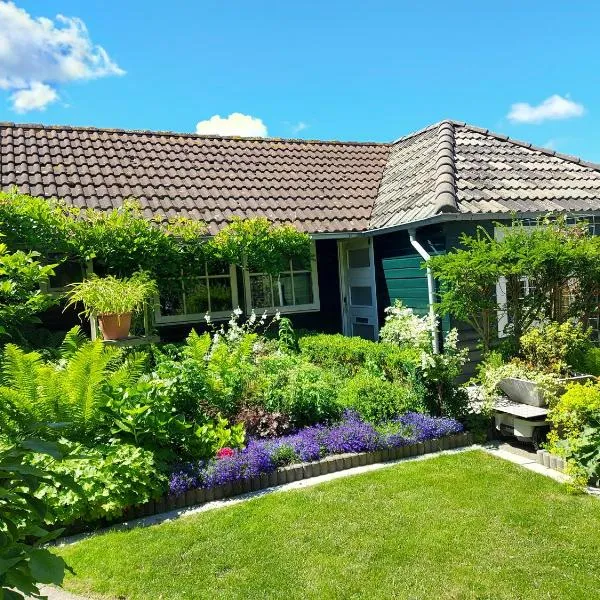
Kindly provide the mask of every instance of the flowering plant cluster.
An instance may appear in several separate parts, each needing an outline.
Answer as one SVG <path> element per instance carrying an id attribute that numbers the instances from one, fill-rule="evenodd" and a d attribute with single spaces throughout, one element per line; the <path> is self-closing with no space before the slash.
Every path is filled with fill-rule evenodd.
<path id="1" fill-rule="evenodd" d="M 431 333 L 434 324 L 429 316 L 421 317 L 415 314 L 411 308 L 404 306 L 400 300 L 396 300 L 393 306 L 390 306 L 385 309 L 386 316 L 384 324 L 380 331 L 380 339 L 385 342 L 391 343 L 400 346 L 406 346 L 417 347 L 423 350 L 431 350 Z"/>
<path id="2" fill-rule="evenodd" d="M 285 464 L 318 460 L 328 455 L 352 452 L 360 452 L 399 447 L 418 441 L 424 441 L 462 432 L 464 427 L 455 419 L 432 417 L 418 413 L 410 412 L 379 426 L 363 421 L 356 412 L 346 411 L 340 422 L 329 426 L 317 425 L 306 427 L 295 433 L 274 439 L 251 439 L 243 450 L 231 450 L 226 453 L 220 452 L 218 458 L 189 464 L 173 473 L 170 478 L 169 486 L 171 494 L 180 494 L 197 487 L 207 488 L 270 472 Z"/>

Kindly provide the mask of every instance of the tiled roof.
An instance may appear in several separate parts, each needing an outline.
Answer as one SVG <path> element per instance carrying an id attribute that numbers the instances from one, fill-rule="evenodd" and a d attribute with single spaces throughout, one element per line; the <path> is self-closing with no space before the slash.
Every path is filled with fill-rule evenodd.
<path id="1" fill-rule="evenodd" d="M 186 216 L 206 222 L 213 233 L 233 216 L 264 216 L 275 222 L 289 222 L 308 232 L 358 231 L 367 227 L 389 150 L 387 144 L 328 142 L 293 140 L 211 137 L 183 134 L 27 125 L 1 124 L 0 129 L 0 186 L 3 190 L 16 185 L 21 192 L 36 196 L 59 197 L 77 206 L 107 209 L 118 206 L 127 198 L 139 199 L 147 215 Z"/>
<path id="2" fill-rule="evenodd" d="M 600 166 L 526 144 L 460 122 L 444 121 L 391 143 L 356 143 L 258 138 L 235 138 L 174 133 L 31 125 L 0 124 L 0 189 L 16 186 L 23 192 L 39 196 L 62 198 L 76 206 L 109 209 L 132 197 L 140 201 L 147 215 L 185 216 L 206 222 L 213 233 L 233 217 L 264 216 L 276 222 L 290 222 L 308 233 L 361 231 L 403 225 L 445 213 L 541 213 L 551 211 L 600 211 Z"/>
<path id="3" fill-rule="evenodd" d="M 460 122 L 444 121 L 397 141 L 393 144 L 370 222 L 370 228 L 384 228 L 404 224 L 438 215 L 445 212 L 493 214 L 600 211 L 600 166 L 546 149 L 537 147 Z"/>

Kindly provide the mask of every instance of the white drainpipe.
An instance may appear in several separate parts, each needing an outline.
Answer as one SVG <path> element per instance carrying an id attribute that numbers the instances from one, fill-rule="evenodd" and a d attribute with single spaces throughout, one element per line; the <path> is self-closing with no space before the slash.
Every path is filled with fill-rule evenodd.
<path id="1" fill-rule="evenodd" d="M 435 301 L 435 284 L 432 272 L 428 265 L 426 272 L 427 272 L 428 298 L 429 309 L 432 331 L 432 337 L 433 353 L 438 354 L 440 350 L 439 345 L 438 331 L 437 330 L 434 305 Z M 416 229 L 409 229 L 409 239 L 411 244 L 422 258 L 427 262 L 431 257 L 427 251 L 423 247 L 416 239 Z"/>

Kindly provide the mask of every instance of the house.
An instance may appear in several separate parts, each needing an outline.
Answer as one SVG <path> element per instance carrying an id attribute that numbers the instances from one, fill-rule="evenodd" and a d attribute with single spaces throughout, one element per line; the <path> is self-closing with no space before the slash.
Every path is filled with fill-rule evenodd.
<path id="1" fill-rule="evenodd" d="M 171 298 L 162 298 L 155 322 L 165 338 L 177 336 L 204 319 L 207 308 L 215 319 L 226 316 L 238 305 L 245 311 L 280 311 L 291 316 L 296 326 L 375 339 L 386 308 L 397 298 L 424 314 L 434 299 L 435 283 L 420 264 L 430 254 L 455 248 L 461 232 L 473 232 L 479 224 L 493 231 L 494 221 L 510 221 L 514 216 L 533 219 L 551 211 L 586 218 L 594 225 L 600 212 L 600 166 L 455 121 L 443 121 L 389 143 L 369 143 L 204 136 L 159 132 L 0 123 L 0 188 L 18 187 L 21 192 L 37 196 L 59 197 L 76 206 L 110 210 L 129 198 L 138 199 L 147 215 L 186 216 L 206 222 L 212 234 L 233 217 L 265 216 L 273 222 L 290 223 L 310 234 L 315 246 L 310 270 L 293 265 L 275 281 L 269 275 L 239 271 L 183 273 L 186 285 L 174 286 Z M 201 302 L 193 292 L 195 284 L 206 290 Z M 469 332 L 463 328 L 463 337 L 468 343 Z"/>

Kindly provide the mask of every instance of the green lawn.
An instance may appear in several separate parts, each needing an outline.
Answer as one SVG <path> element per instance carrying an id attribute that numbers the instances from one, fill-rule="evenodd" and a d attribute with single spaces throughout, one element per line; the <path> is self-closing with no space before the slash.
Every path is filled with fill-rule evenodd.
<path id="1" fill-rule="evenodd" d="M 472 599 L 596 598 L 600 597 L 600 500 L 590 497 L 569 495 L 561 484 L 485 454 L 475 451 L 400 465 L 319 485 L 306 490 L 277 494 L 162 525 L 101 535 L 61 550 L 77 574 L 68 578 L 65 586 L 72 591 L 132 599 L 262 598 L 343 598 Z"/>

